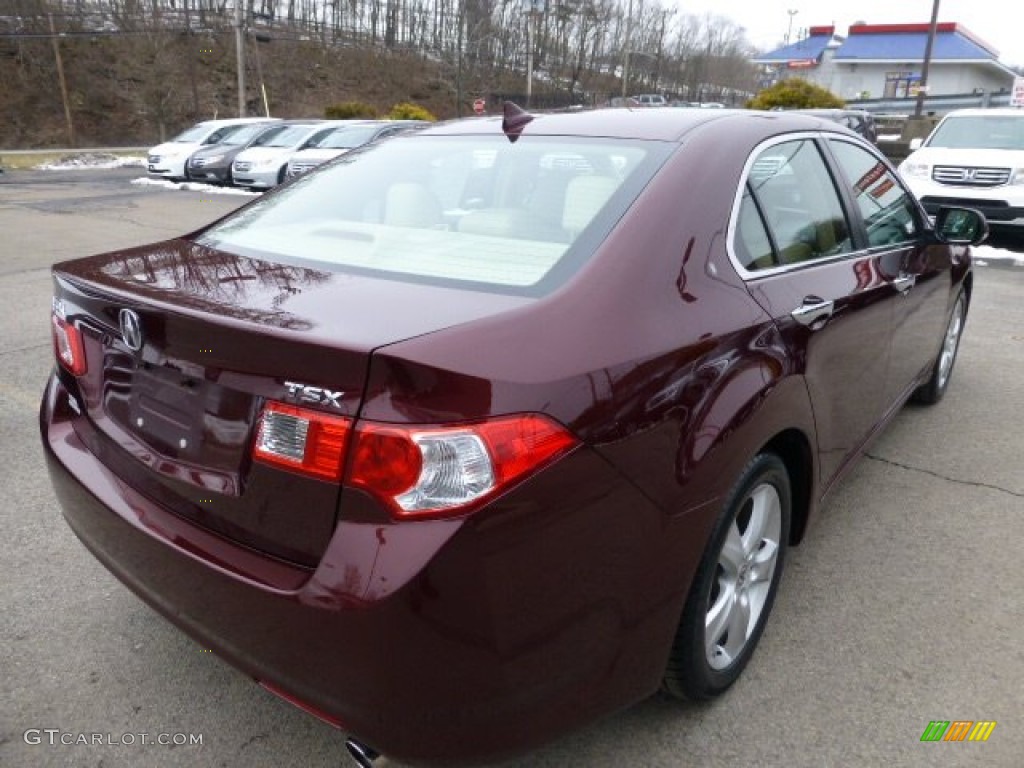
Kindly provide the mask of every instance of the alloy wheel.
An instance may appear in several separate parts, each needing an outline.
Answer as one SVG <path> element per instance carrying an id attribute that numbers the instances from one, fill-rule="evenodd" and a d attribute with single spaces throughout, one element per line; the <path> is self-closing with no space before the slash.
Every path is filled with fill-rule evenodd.
<path id="1" fill-rule="evenodd" d="M 964 299 L 962 293 L 958 298 L 944 338 L 939 360 L 938 383 L 938 388 L 943 390 L 946 385 L 953 367 L 963 326 L 964 314 Z"/>
<path id="2" fill-rule="evenodd" d="M 775 576 L 782 528 L 781 502 L 777 489 L 771 483 L 762 483 L 753 488 L 743 502 L 730 526 L 718 558 L 717 571 L 711 585 L 705 622 L 705 651 L 708 664 L 715 670 L 725 669 L 741 655 L 753 635 L 765 606 Z"/>

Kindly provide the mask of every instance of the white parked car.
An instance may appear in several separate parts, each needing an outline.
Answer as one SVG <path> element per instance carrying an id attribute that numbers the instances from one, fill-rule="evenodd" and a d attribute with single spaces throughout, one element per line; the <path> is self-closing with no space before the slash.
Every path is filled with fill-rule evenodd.
<path id="1" fill-rule="evenodd" d="M 663 107 L 667 106 L 667 101 L 664 96 L 657 94 L 642 94 L 631 97 L 636 100 L 641 107 Z"/>
<path id="2" fill-rule="evenodd" d="M 256 189 L 269 189 L 284 181 L 288 162 L 294 153 L 314 144 L 345 121 L 305 120 L 288 121 L 283 129 L 260 137 L 236 156 L 231 169 L 234 186 Z"/>
<path id="3" fill-rule="evenodd" d="M 407 131 L 425 127 L 431 123 L 424 121 L 407 120 L 395 121 L 382 120 L 368 121 L 353 121 L 337 127 L 314 143 L 308 142 L 309 146 L 295 153 L 288 162 L 286 175 L 289 179 L 303 174 L 319 165 L 354 149 L 383 138 Z"/>
<path id="4" fill-rule="evenodd" d="M 943 118 L 926 140 L 912 142 L 911 147 L 916 149 L 899 167 L 899 172 L 930 214 L 934 215 L 942 205 L 974 208 L 982 212 L 994 228 L 1008 227 L 1024 233 L 1024 110 L 1005 108 L 1001 109 L 968 109 L 951 112 Z"/>
<path id="5" fill-rule="evenodd" d="M 244 118 L 217 119 L 200 122 L 168 141 L 153 147 L 148 151 L 147 162 L 147 169 L 149 173 L 168 179 L 177 180 L 186 178 L 186 164 L 190 156 L 202 146 L 219 143 L 230 133 L 243 125 L 259 122 L 277 122 L 279 118 L 255 118 Z"/>

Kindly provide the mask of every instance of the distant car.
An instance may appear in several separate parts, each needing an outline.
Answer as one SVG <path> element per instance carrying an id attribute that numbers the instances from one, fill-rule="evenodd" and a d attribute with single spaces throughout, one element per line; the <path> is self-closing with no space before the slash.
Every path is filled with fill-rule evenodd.
<path id="1" fill-rule="evenodd" d="M 147 171 L 151 174 L 172 180 L 180 180 L 186 178 L 186 164 L 191 155 L 204 146 L 219 143 L 241 126 L 257 123 L 279 122 L 280 118 L 261 118 L 255 117 L 208 120 L 198 123 L 167 142 L 155 146 L 148 151 L 147 160 Z"/>
<path id="2" fill-rule="evenodd" d="M 641 107 L 665 107 L 668 103 L 665 97 L 659 94 L 641 94 L 633 97 Z"/>
<path id="3" fill-rule="evenodd" d="M 634 97 L 613 97 L 608 101 L 608 106 L 614 108 L 636 108 L 640 106 L 639 101 Z"/>
<path id="4" fill-rule="evenodd" d="M 864 110 L 854 110 L 821 108 L 819 109 L 799 109 L 790 111 L 798 113 L 824 118 L 843 125 L 873 143 L 877 141 L 877 129 L 874 117 L 871 113 Z"/>
<path id="5" fill-rule="evenodd" d="M 404 120 L 400 121 L 385 121 L 353 121 L 349 124 L 340 125 L 322 137 L 315 143 L 307 142 L 308 147 L 293 154 L 287 165 L 286 178 L 294 178 L 307 172 L 327 161 L 344 154 L 351 150 L 383 138 L 430 125 L 427 121 Z"/>
<path id="6" fill-rule="evenodd" d="M 717 102 L 702 102 L 697 105 L 702 108 L 720 109 L 724 109 L 725 105 L 721 103 Z"/>
<path id="7" fill-rule="evenodd" d="M 994 227 L 1024 234 L 1024 110 L 1009 108 L 997 109 L 970 109 L 951 112 L 942 119 L 930 135 L 899 167 L 902 176 L 930 214 L 934 214 L 944 205 L 969 206 L 981 211 Z"/>
<path id="8" fill-rule="evenodd" d="M 725 692 L 752 659 L 781 581 L 788 549 L 799 542 L 829 493 L 908 398 L 936 403 L 950 382 L 973 287 L 971 245 L 986 235 L 981 213 L 945 207 L 932 224 L 878 149 L 834 123 L 801 115 L 733 110 L 616 109 L 531 115 L 505 104 L 506 115 L 443 123 L 353 152 L 195 233 L 54 265 L 51 321 L 56 359 L 39 411 L 44 453 L 57 497 L 71 528 L 109 570 L 197 641 L 283 697 L 351 733 L 350 751 L 418 764 L 476 763 L 527 749 L 661 691 L 704 700 Z M 898 523 L 899 490 L 878 489 L 863 517 L 872 519 L 858 547 Z M 827 635 L 843 622 L 827 590 L 790 598 L 811 600 Z M 801 647 L 776 641 L 772 664 L 802 664 Z M 138 630 L 97 622 L 94 641 Z M 171 719 L 154 692 L 151 722 Z M 935 415 L 952 430 L 959 415 L 951 409 Z M 64 563 L 52 562 L 54 582 L 68 574 Z M 738 695 L 759 697 L 756 678 Z"/>
<path id="9" fill-rule="evenodd" d="M 297 120 L 287 122 L 281 131 L 261 137 L 236 156 L 231 169 L 234 186 L 257 189 L 269 189 L 284 181 L 288 162 L 294 153 L 315 143 L 345 121 Z"/>
<path id="10" fill-rule="evenodd" d="M 285 124 L 281 122 L 276 124 L 258 123 L 242 126 L 230 133 L 218 143 L 202 147 L 191 155 L 186 165 L 186 171 L 188 179 L 224 184 L 232 184 L 232 163 L 237 155 L 252 145 L 255 141 L 267 139 L 285 129 Z"/>

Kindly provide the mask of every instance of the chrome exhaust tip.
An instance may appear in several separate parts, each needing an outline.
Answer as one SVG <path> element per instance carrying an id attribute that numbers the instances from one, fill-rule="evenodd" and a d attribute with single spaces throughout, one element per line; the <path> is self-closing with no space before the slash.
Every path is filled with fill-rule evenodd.
<path id="1" fill-rule="evenodd" d="M 352 738 L 346 739 L 346 747 L 354 762 L 361 768 L 374 768 L 378 763 L 380 756 L 376 751 Z"/>

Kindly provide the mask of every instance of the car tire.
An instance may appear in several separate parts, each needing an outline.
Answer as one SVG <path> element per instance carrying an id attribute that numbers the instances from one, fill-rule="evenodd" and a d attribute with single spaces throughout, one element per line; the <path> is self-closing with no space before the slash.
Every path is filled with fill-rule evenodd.
<path id="1" fill-rule="evenodd" d="M 286 176 L 287 163 L 280 169 L 278 176 L 277 184 L 279 185 L 284 183 Z"/>
<path id="2" fill-rule="evenodd" d="M 940 401 L 946 392 L 956 359 L 967 313 L 967 301 L 962 289 L 958 295 L 949 319 L 939 352 L 933 364 L 930 379 L 913 392 L 912 399 L 921 404 L 931 405 Z"/>
<path id="3" fill-rule="evenodd" d="M 671 696 L 693 700 L 707 700 L 722 693 L 735 682 L 751 658 L 772 607 L 782 573 L 789 533 L 792 507 L 791 483 L 786 467 L 779 457 L 770 453 L 762 453 L 749 463 L 734 486 L 712 533 L 691 587 L 672 648 L 663 681 L 663 690 Z"/>

